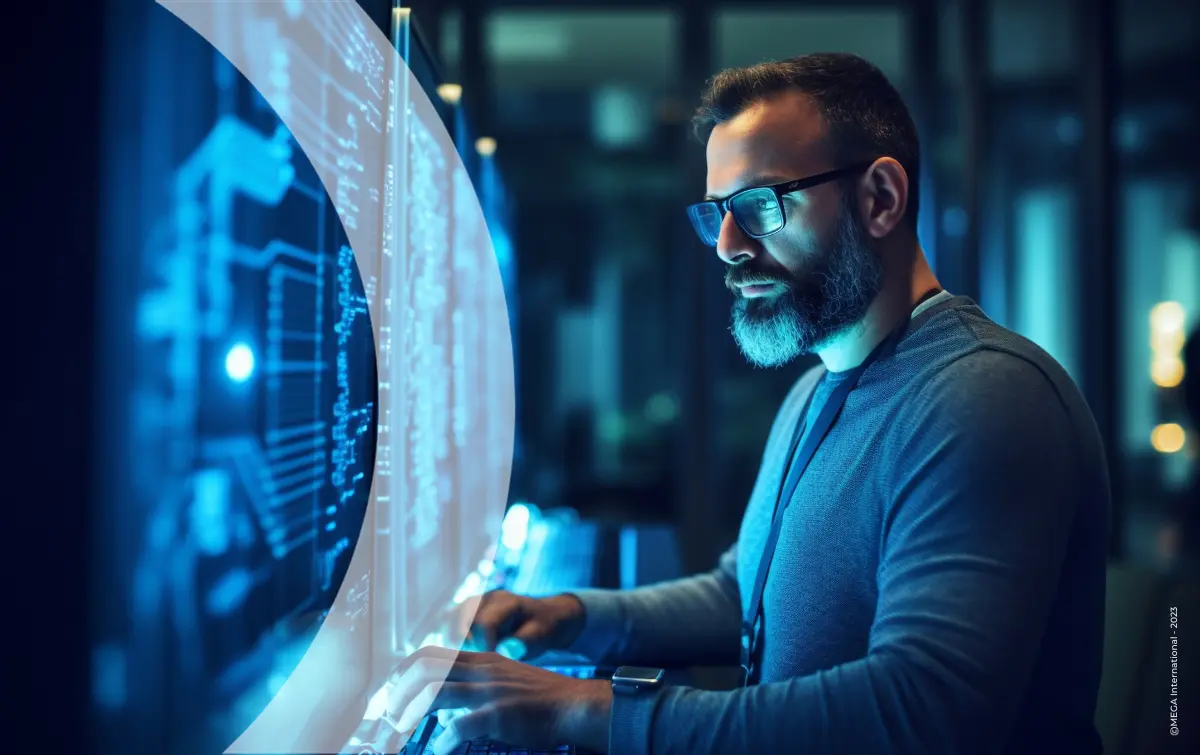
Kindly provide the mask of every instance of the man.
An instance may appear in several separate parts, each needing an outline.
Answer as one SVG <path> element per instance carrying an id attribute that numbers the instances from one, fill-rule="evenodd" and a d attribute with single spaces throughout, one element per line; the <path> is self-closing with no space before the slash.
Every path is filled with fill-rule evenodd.
<path id="1" fill-rule="evenodd" d="M 501 592 L 484 596 L 472 634 L 488 653 L 421 653 L 398 668 L 392 708 L 411 725 L 427 707 L 467 709 L 447 727 L 439 753 L 475 735 L 538 745 L 565 742 L 619 755 L 737 753 L 1097 753 L 1102 750 L 1093 720 L 1100 674 L 1110 500 L 1101 441 L 1085 403 L 1063 369 L 1034 344 L 994 324 L 970 301 L 941 291 L 916 238 L 919 147 L 912 120 L 899 95 L 875 67 L 855 56 L 827 53 L 724 72 L 711 81 L 694 123 L 707 148 L 709 200 L 688 209 L 695 229 L 728 265 L 727 282 L 734 294 L 732 332 L 749 361 L 775 367 L 814 351 L 823 364 L 801 376 L 778 413 L 738 538 L 714 572 L 628 592 L 590 590 L 537 601 Z M 749 685 L 721 692 L 669 687 L 614 697 L 608 681 L 567 679 L 504 657 L 532 658 L 552 647 L 581 652 L 599 663 L 670 665 L 749 661 Z M 760 612 L 753 606 L 763 553 L 767 554 Z M 778 541 L 768 547 L 779 496 Z M 801 468 L 793 485 L 784 474 L 790 463 Z"/>

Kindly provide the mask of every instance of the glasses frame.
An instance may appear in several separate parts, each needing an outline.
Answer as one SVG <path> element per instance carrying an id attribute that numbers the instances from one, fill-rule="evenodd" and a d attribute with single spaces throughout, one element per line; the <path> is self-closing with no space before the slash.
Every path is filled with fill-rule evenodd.
<path id="1" fill-rule="evenodd" d="M 700 207 L 715 206 L 721 216 L 722 224 L 725 217 L 730 211 L 730 203 L 738 197 L 753 191 L 772 190 L 779 205 L 782 220 L 778 228 L 767 233 L 761 234 L 751 233 L 742 223 L 734 212 L 734 221 L 747 237 L 757 240 L 764 239 L 781 231 L 787 226 L 787 214 L 783 207 L 782 196 L 804 190 L 864 171 L 873 165 L 874 160 L 827 171 L 807 177 L 792 180 L 773 185 L 746 187 L 722 199 L 707 200 L 689 205 L 687 210 L 694 229 L 703 243 L 715 247 L 717 243 L 707 244 L 702 235 L 696 227 L 696 212 Z"/>

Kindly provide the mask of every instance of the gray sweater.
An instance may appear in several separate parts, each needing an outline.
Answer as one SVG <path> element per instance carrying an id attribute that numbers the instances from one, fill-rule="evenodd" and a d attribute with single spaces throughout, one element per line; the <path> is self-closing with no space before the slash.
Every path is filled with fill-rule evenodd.
<path id="1" fill-rule="evenodd" d="M 1100 675 L 1110 502 L 1106 466 L 1097 428 L 1079 392 L 1062 368 L 1038 346 L 990 321 L 972 301 L 957 296 L 866 371 L 794 492 L 764 593 L 761 683 L 725 693 L 675 687 L 637 698 L 617 697 L 610 732 L 610 752 L 619 755 L 727 755 L 731 753 L 971 753 L 1097 753 L 1102 750 L 1093 720 Z M 810 391 L 816 390 L 812 413 L 841 376 L 818 367 L 801 376 L 777 415 L 738 538 L 713 572 L 629 591 L 580 591 L 587 613 L 586 627 L 572 649 L 602 663 L 657 665 L 737 664 L 740 622 L 768 532 L 790 439 Z"/>

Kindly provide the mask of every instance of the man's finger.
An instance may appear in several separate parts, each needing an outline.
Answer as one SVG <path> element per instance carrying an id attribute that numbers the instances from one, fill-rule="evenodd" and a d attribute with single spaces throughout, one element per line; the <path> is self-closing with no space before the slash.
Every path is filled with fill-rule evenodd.
<path id="1" fill-rule="evenodd" d="M 495 651 L 506 657 L 519 661 L 537 657 L 545 651 L 553 628 L 542 621 L 532 620 L 525 622 L 517 628 L 512 636 L 500 640 Z"/>
<path id="2" fill-rule="evenodd" d="M 396 716 L 398 728 L 415 727 L 428 713 L 448 709 L 472 709 L 486 703 L 494 692 L 487 685 L 471 683 L 449 682 L 445 683 L 432 683 L 417 693 L 404 709 Z"/>
<path id="3" fill-rule="evenodd" d="M 496 592 L 485 595 L 481 601 L 470 628 L 468 635 L 471 649 L 479 652 L 494 651 L 499 640 L 513 628 L 512 624 L 517 621 L 518 602 L 516 596 L 506 592 Z"/>
<path id="4" fill-rule="evenodd" d="M 421 716 L 410 722 L 404 715 L 406 711 L 414 709 L 414 702 L 431 684 L 488 682 L 493 676 L 495 663 L 499 658 L 493 654 L 459 652 L 430 646 L 420 649 L 400 663 L 390 677 L 387 687 L 385 710 L 389 721 L 394 727 L 402 728 L 414 726 Z M 421 715 L 430 708 L 432 700 L 422 700 Z M 468 702 L 446 707 L 469 707 Z"/>
<path id="5" fill-rule="evenodd" d="M 415 727 L 416 722 L 406 717 L 406 713 L 418 699 L 430 686 L 443 683 L 439 680 L 428 681 L 423 678 L 418 678 L 410 674 L 400 683 L 395 684 L 389 689 L 387 703 L 385 709 L 385 717 L 389 719 L 398 730 L 405 730 Z"/>
<path id="6" fill-rule="evenodd" d="M 463 649 L 467 651 L 478 652 L 486 652 L 489 641 L 488 636 L 484 629 L 473 625 L 465 634 L 463 645 Z"/>
<path id="7" fill-rule="evenodd" d="M 403 659 L 396 665 L 390 677 L 393 682 L 399 680 L 408 670 L 411 666 L 426 659 L 435 659 L 442 660 L 452 663 L 456 661 L 459 654 L 456 650 L 431 645 L 420 648 Z"/>
<path id="8" fill-rule="evenodd" d="M 477 613 L 483 598 L 483 595 L 467 597 L 462 603 L 454 606 L 448 610 L 447 623 L 453 627 L 452 636 L 460 636 L 465 637 L 463 649 L 468 650 L 475 650 L 474 647 L 469 646 L 470 640 L 471 625 L 474 617 Z"/>
<path id="9" fill-rule="evenodd" d="M 388 714 L 398 727 L 403 728 L 415 726 L 415 721 L 400 720 L 403 714 L 411 705 L 415 698 L 432 684 L 443 684 L 453 672 L 456 662 L 453 658 L 445 658 L 429 652 L 411 655 L 393 674 L 388 686 L 386 709 Z"/>
<path id="10" fill-rule="evenodd" d="M 400 729 L 414 728 L 433 707 L 442 689 L 445 685 L 439 682 L 434 682 L 426 686 L 404 704 L 404 708 L 393 709 L 393 714 Z"/>
<path id="11" fill-rule="evenodd" d="M 428 646 L 419 649 L 398 663 L 389 677 L 388 685 L 393 686 L 402 684 L 405 676 L 409 675 L 416 666 L 422 666 L 421 674 L 427 674 L 431 671 L 438 673 L 444 672 L 449 680 L 470 681 L 486 674 L 486 670 L 479 668 L 494 662 L 495 658 L 491 654 L 456 650 L 434 646 Z"/>
<path id="12" fill-rule="evenodd" d="M 493 705 L 484 705 L 478 708 L 453 719 L 433 743 L 434 755 L 449 755 L 466 743 L 476 738 L 499 738 L 499 733 L 496 727 L 498 721 L 497 708 Z"/>

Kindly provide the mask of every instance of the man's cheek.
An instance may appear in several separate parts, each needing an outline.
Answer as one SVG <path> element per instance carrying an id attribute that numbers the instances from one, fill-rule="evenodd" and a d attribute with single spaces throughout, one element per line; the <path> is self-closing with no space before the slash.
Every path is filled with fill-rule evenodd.
<path id="1" fill-rule="evenodd" d="M 787 282 L 795 282 L 804 276 L 804 271 L 809 267 L 808 262 L 812 256 L 808 250 L 809 246 L 800 239 L 792 237 L 785 237 L 774 241 L 767 249 L 764 270 Z M 779 236 L 788 233 L 786 229 Z"/>

